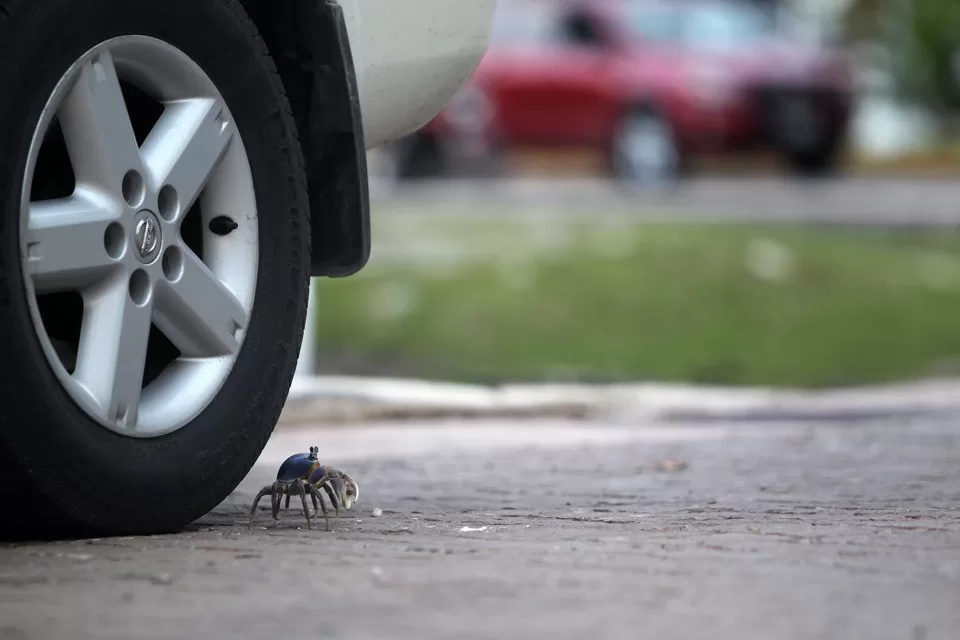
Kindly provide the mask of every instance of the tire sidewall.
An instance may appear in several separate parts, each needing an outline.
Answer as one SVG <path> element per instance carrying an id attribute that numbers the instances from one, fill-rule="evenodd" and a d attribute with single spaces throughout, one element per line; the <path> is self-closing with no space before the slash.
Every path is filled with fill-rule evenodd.
<path id="1" fill-rule="evenodd" d="M 0 458 L 2 479 L 13 478 L 13 486 L 27 482 L 40 500 L 54 506 L 52 517 L 93 530 L 145 532 L 179 527 L 211 510 L 243 479 L 264 446 L 282 409 L 295 367 L 304 323 L 309 279 L 309 232 L 302 160 L 287 102 L 262 43 L 235 0 L 166 0 L 161 3 L 132 3 L 127 0 L 51 1 L 14 0 L 0 18 L 0 86 L 9 99 L 0 100 L 0 329 L 3 333 L 0 375 Z M 69 398 L 44 357 L 30 317 L 22 274 L 19 243 L 20 192 L 30 140 L 45 103 L 62 75 L 84 52 L 110 38 L 133 34 L 152 36 L 174 45 L 198 63 L 217 86 L 233 116 L 247 152 L 258 204 L 260 260 L 255 301 L 248 331 L 235 366 L 218 395 L 196 419 L 178 431 L 159 438 L 139 439 L 120 436 L 95 423 Z"/>

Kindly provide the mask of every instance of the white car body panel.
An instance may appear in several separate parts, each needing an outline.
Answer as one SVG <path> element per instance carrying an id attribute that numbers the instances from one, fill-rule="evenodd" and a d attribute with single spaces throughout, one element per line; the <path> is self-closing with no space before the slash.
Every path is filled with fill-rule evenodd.
<path id="1" fill-rule="evenodd" d="M 344 13 L 356 70 L 367 150 L 377 147 L 413 132 L 428 123 L 469 79 L 487 48 L 496 0 L 338 0 Z"/>

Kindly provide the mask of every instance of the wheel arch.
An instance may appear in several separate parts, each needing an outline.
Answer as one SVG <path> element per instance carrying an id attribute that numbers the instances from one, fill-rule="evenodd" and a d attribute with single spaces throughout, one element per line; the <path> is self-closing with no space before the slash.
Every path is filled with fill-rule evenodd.
<path id="1" fill-rule="evenodd" d="M 370 250 L 369 196 L 365 140 L 353 57 L 341 6 L 334 0 L 240 0 L 257 27 L 276 65 L 287 94 L 299 133 L 308 182 L 311 229 L 311 276 L 343 277 L 356 273 L 367 263 Z"/>

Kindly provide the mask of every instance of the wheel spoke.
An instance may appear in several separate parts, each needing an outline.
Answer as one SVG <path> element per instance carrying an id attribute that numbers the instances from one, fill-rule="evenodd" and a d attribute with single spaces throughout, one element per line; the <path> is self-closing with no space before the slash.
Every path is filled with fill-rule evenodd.
<path id="1" fill-rule="evenodd" d="M 237 350 L 239 332 L 246 326 L 247 314 L 232 292 L 226 288 L 193 252 L 186 249 L 181 253 L 182 273 L 172 281 L 160 281 L 157 288 L 155 324 L 178 348 L 184 357 L 212 357 L 232 354 Z"/>
<path id="2" fill-rule="evenodd" d="M 124 175 L 132 170 L 142 174 L 142 164 L 135 135 L 111 55 L 105 51 L 84 66 L 57 114 L 60 121 L 70 159 L 78 183 L 93 183 L 105 187 L 112 193 L 121 193 Z"/>
<path id="3" fill-rule="evenodd" d="M 141 392 L 151 322 L 152 302 L 150 298 L 140 307 L 131 300 L 126 279 L 116 278 L 100 291 L 85 298 L 85 307 L 74 379 L 82 385 L 98 403 L 101 418 L 122 427 L 135 428 Z"/>
<path id="4" fill-rule="evenodd" d="M 168 104 L 163 114 L 144 142 L 142 152 L 149 183 L 156 191 L 166 186 L 172 187 L 178 200 L 177 213 L 182 214 L 190 209 L 221 159 L 233 137 L 234 127 L 224 117 L 223 103 L 212 99 L 193 99 Z"/>
<path id="5" fill-rule="evenodd" d="M 115 259 L 122 253 L 125 240 L 122 229 L 117 224 L 110 230 L 118 233 L 108 233 L 108 227 L 120 220 L 120 214 L 107 199 L 76 193 L 68 198 L 35 202 L 29 205 L 29 215 L 25 241 L 27 256 L 27 269 L 38 293 L 79 288 L 99 280 L 116 265 Z"/>

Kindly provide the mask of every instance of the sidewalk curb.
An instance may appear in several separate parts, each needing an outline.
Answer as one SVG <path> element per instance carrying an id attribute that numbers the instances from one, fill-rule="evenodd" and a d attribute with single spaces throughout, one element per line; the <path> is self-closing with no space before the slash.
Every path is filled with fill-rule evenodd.
<path id="1" fill-rule="evenodd" d="M 895 384 L 816 391 L 785 390 L 762 388 L 733 388 L 652 383 L 601 385 L 557 384 L 482 386 L 420 380 L 334 376 L 315 376 L 295 379 L 280 424 L 412 419 L 477 418 L 498 418 L 639 419 L 658 421 L 744 420 L 856 420 L 918 416 L 960 412 L 960 379 L 941 379 Z"/>

